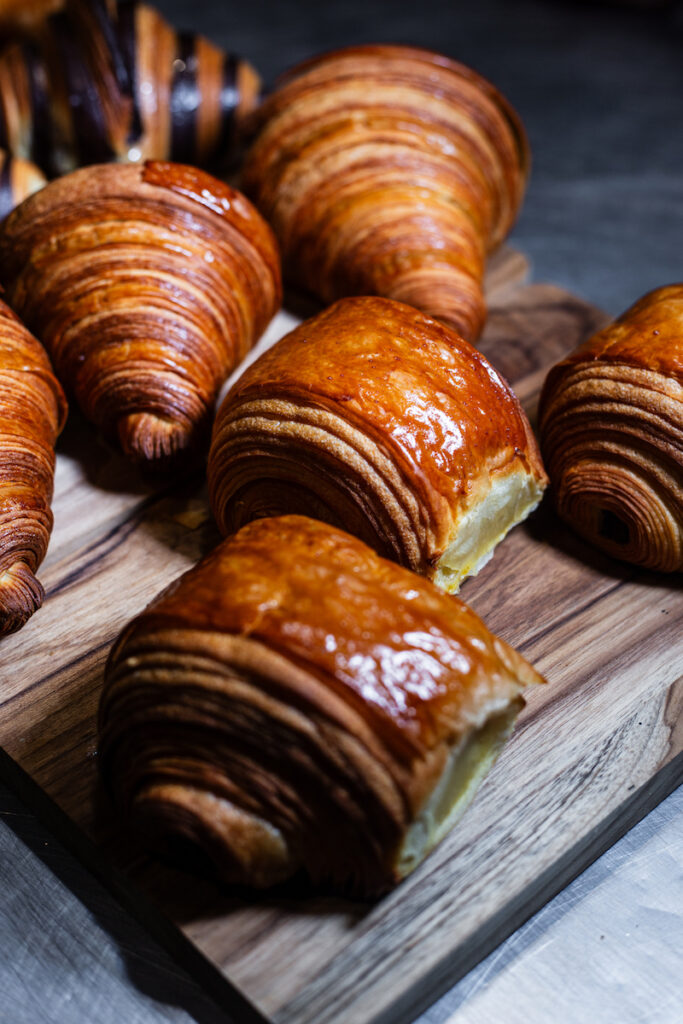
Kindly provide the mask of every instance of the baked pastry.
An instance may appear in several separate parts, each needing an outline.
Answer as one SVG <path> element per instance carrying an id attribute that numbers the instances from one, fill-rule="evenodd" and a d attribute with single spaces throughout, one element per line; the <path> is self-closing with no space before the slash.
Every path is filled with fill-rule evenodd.
<path id="1" fill-rule="evenodd" d="M 383 555 L 426 575 L 445 590 L 455 591 L 465 576 L 476 573 L 511 527 L 526 517 L 539 502 L 547 481 L 530 425 L 512 390 L 483 356 L 446 326 L 405 305 L 375 296 L 343 299 L 286 336 L 248 368 L 226 396 L 216 419 L 209 461 L 209 490 L 214 513 L 222 533 L 230 533 L 254 518 L 293 512 L 314 516 L 354 533 Z"/>
<path id="2" fill-rule="evenodd" d="M 271 230 L 243 195 L 201 171 L 182 165 L 151 161 L 143 166 L 108 164 L 85 168 L 53 182 L 16 209 L 0 227 L 0 268 L 10 303 L 48 349 L 60 381 L 73 392 L 86 416 L 109 436 L 118 437 L 125 454 L 145 462 L 168 460 L 196 448 L 207 435 L 219 385 L 254 343 L 279 306 L 281 294 L 279 260 Z"/>
<path id="3" fill-rule="evenodd" d="M 65 173 L 82 165 L 112 160 L 141 162 L 147 159 L 168 159 L 207 166 L 224 163 L 234 156 L 239 145 L 243 124 L 259 101 L 261 81 L 250 64 L 220 50 L 200 35 L 177 32 L 154 7 L 135 1 L 117 4 L 112 0 L 67 0 L 64 10 L 52 15 L 30 39 L 18 42 L 0 55 L 0 144 L 16 156 L 32 160 L 51 176 Z"/>
<path id="4" fill-rule="evenodd" d="M 28 161 L 13 158 L 5 151 L 0 149 L 0 221 L 25 198 L 45 185 L 45 178 L 37 167 Z"/>
<path id="5" fill-rule="evenodd" d="M 273 226 L 282 250 L 285 278 L 328 303 L 347 295 L 376 294 L 403 301 L 445 321 L 469 340 L 477 340 L 486 315 L 482 286 L 486 256 L 508 233 L 521 203 L 528 167 L 528 147 L 521 121 L 502 95 L 476 72 L 441 55 L 412 47 L 375 45 L 348 48 L 312 59 L 287 73 L 256 115 L 261 128 L 247 158 L 241 185 Z"/>
<path id="6" fill-rule="evenodd" d="M 539 416 L 542 444 L 559 516 L 583 536 L 612 556 L 663 572 L 683 571 L 683 283 L 653 290 L 550 371 L 543 388 Z"/>
<path id="7" fill-rule="evenodd" d="M 0 300 L 0 637 L 21 627 L 42 603 L 45 592 L 34 574 L 45 556 L 53 523 L 51 508 L 55 462 L 55 442 L 66 418 L 67 408 L 61 387 L 54 376 L 46 352 L 9 308 Z"/>
<path id="8" fill-rule="evenodd" d="M 209 852 L 224 880 L 262 887 L 283 881 L 302 867 L 313 880 L 373 896 L 407 875 L 450 830 L 500 751 L 524 702 L 521 691 L 544 681 L 509 645 L 492 635 L 472 610 L 408 571 L 382 559 L 350 535 L 302 516 L 260 520 L 244 528 L 173 584 L 124 630 L 110 654 L 100 708 L 99 765 L 115 801 L 162 845 L 169 836 L 193 840 Z"/>
<path id="9" fill-rule="evenodd" d="M 48 16 L 63 6 L 63 0 L 0 0 L 0 39 L 6 35 L 33 32 Z"/>

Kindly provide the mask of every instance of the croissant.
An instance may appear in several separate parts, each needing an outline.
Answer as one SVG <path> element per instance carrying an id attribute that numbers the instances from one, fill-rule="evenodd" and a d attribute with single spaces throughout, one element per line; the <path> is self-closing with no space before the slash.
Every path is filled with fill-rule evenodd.
<path id="1" fill-rule="evenodd" d="M 683 283 L 650 291 L 606 329 L 598 333 L 550 371 L 543 388 L 539 416 L 542 443 L 559 515 L 584 537 L 614 557 L 664 572 L 683 571 Z"/>
<path id="2" fill-rule="evenodd" d="M 45 178 L 37 167 L 28 161 L 13 158 L 6 152 L 0 149 L 0 221 L 28 196 L 45 185 Z"/>
<path id="3" fill-rule="evenodd" d="M 82 169 L 51 183 L 15 210 L 0 228 L 0 266 L 10 303 L 47 347 L 59 379 L 73 392 L 85 415 L 107 435 L 118 438 L 125 454 L 142 461 L 162 463 L 195 449 L 207 435 L 217 392 L 223 380 L 246 353 L 279 307 L 281 294 L 279 259 L 272 233 L 255 209 L 238 192 L 201 171 L 181 165 L 153 161 L 143 166 L 108 164 Z"/>
<path id="4" fill-rule="evenodd" d="M 349 48 L 311 60 L 290 72 L 265 101 L 258 116 L 260 130 L 247 158 L 241 185 L 273 226 L 282 250 L 285 275 L 289 283 L 314 293 L 326 303 L 348 295 L 376 294 L 403 301 L 445 321 L 469 340 L 476 340 L 486 316 L 482 285 L 486 254 L 502 241 L 513 223 L 523 195 L 528 163 L 527 141 L 518 116 L 495 88 L 471 69 L 430 51 L 400 46 L 363 46 Z"/>
<path id="5" fill-rule="evenodd" d="M 249 367 L 226 396 L 215 423 L 208 468 L 211 504 L 220 529 L 228 534 L 253 518 L 296 512 L 319 518 L 354 533 L 380 553 L 424 574 L 445 590 L 455 591 L 464 577 L 477 572 L 509 529 L 537 506 L 547 481 L 530 426 L 513 392 L 486 359 L 452 330 L 405 305 L 374 296 L 343 299 L 293 331 Z"/>
<path id="6" fill-rule="evenodd" d="M 135 2 L 117 4 L 103 0 L 68 0 L 64 10 L 49 17 L 36 37 L 10 47 L 0 57 L 0 144 L 16 156 L 33 160 L 51 176 L 65 173 L 81 165 L 112 160 L 140 162 L 149 159 L 168 159 L 206 165 L 223 162 L 235 154 L 244 122 L 258 102 L 261 84 L 258 75 L 248 63 L 221 51 L 201 36 L 176 32 L 154 7 Z"/>
<path id="7" fill-rule="evenodd" d="M 45 351 L 9 308 L 0 300 L 0 636 L 19 629 L 42 604 L 44 591 L 34 574 L 45 556 L 53 523 L 50 501 L 52 497 L 55 462 L 55 442 L 66 418 L 67 408 L 62 389 L 54 376 Z"/>
<path id="8" fill-rule="evenodd" d="M 517 652 L 493 635 L 467 606 L 404 569 L 383 560 L 354 537 L 305 517 L 291 516 L 253 522 L 174 583 L 123 631 L 110 654 L 100 708 L 99 764 L 114 799 L 161 844 L 174 835 L 193 840 L 207 851 L 225 880 L 262 887 L 285 880 L 302 867 L 313 880 L 373 896 L 407 875 L 450 830 L 500 751 L 524 702 L 522 689 L 545 682 Z"/>

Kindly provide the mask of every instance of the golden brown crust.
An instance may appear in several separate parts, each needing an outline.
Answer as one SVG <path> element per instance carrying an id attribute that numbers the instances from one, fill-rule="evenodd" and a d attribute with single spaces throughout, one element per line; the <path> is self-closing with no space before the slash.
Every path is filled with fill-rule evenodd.
<path id="1" fill-rule="evenodd" d="M 585 537 L 615 557 L 661 571 L 683 571 L 683 284 L 655 289 L 550 371 L 543 390 L 539 413 L 542 442 L 559 514 Z"/>
<path id="2" fill-rule="evenodd" d="M 516 114 L 495 88 L 470 69 L 426 50 L 396 46 L 364 46 L 324 55 L 293 69 L 266 100 L 257 117 L 262 128 L 246 160 L 243 185 L 273 225 L 282 249 L 287 279 L 329 302 L 346 295 L 377 294 L 403 301 L 444 320 L 472 341 L 479 335 L 485 315 L 482 287 L 485 255 L 507 235 L 521 202 L 528 165 L 528 149 L 523 129 Z"/>
<path id="3" fill-rule="evenodd" d="M 239 193 L 201 171 L 181 165 L 155 162 L 142 166 L 104 165 L 83 169 L 50 184 L 15 211 L 0 228 L 0 264 L 11 303 L 47 347 L 61 380 L 72 390 L 88 418 L 120 442 L 127 455 L 147 461 L 170 459 L 203 442 L 219 386 L 256 340 L 280 305 L 279 257 L 271 231 L 251 204 Z"/>
<path id="4" fill-rule="evenodd" d="M 53 522 L 50 504 L 52 496 L 55 460 L 54 445 L 65 420 L 67 409 L 62 390 L 53 373 L 45 351 L 9 308 L 0 300 L 0 635 L 4 635 L 21 627 L 42 603 L 44 591 L 34 575 L 45 555 Z"/>
<path id="5" fill-rule="evenodd" d="M 265 885 L 288 876 L 302 864 L 314 879 L 350 885 L 369 895 L 396 880 L 396 850 L 436 784 L 448 753 L 492 715 L 520 700 L 520 689 L 543 681 L 529 664 L 492 634 L 467 606 L 405 570 L 383 560 L 350 535 L 303 517 L 293 516 L 255 522 L 219 546 L 208 558 L 173 584 L 125 629 L 111 653 L 100 710 L 100 760 L 106 780 L 123 807 L 145 818 L 151 830 L 186 833 L 206 846 L 227 879 Z"/>
<path id="6" fill-rule="evenodd" d="M 66 0 L 63 9 L 40 25 L 32 35 L 0 55 L 0 144 L 18 157 L 33 159 L 50 176 L 66 173 L 79 166 L 112 160 L 142 162 L 147 159 L 184 161 L 205 166 L 222 166 L 236 157 L 245 126 L 259 100 L 261 84 L 256 72 L 245 61 L 223 52 L 199 35 L 176 31 L 154 7 L 136 1 L 117 5 L 113 0 Z"/>
<path id="7" fill-rule="evenodd" d="M 374 296 L 341 300 L 289 334 L 245 371 L 223 402 L 215 424 L 209 464 L 209 483 L 213 510 L 221 530 L 228 534 L 256 516 L 296 512 L 312 515 L 351 531 L 383 554 L 429 576 L 453 538 L 459 522 L 496 481 L 514 473 L 526 473 L 541 490 L 545 477 L 538 450 L 523 409 L 507 384 L 482 355 L 450 329 L 407 306 Z"/>

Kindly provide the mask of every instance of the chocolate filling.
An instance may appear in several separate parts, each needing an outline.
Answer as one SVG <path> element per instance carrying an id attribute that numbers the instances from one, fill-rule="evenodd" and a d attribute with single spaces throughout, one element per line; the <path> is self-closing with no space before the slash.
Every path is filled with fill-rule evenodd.
<path id="1" fill-rule="evenodd" d="M 221 126 L 216 148 L 216 155 L 224 155 L 230 151 L 234 145 L 235 125 L 235 113 L 239 100 L 239 92 L 237 84 L 237 66 L 238 62 L 235 56 L 227 54 L 223 63 L 223 78 L 220 95 Z"/>
<path id="2" fill-rule="evenodd" d="M 116 35 L 118 46 L 118 52 L 127 70 L 130 92 L 133 102 L 131 126 L 127 141 L 131 143 L 137 141 L 142 134 L 143 129 L 139 103 L 137 73 L 136 15 L 137 7 L 136 0 L 118 4 L 116 28 Z"/>
<path id="3" fill-rule="evenodd" d="M 89 0 L 89 9 L 96 24 L 96 28 L 103 37 L 117 83 L 122 93 L 127 96 L 132 96 L 133 90 L 133 82 L 132 69 L 128 53 L 122 45 L 115 26 L 110 17 L 104 0 Z"/>
<path id="4" fill-rule="evenodd" d="M 177 53 L 174 63 L 174 72 L 171 85 L 170 102 L 171 126 L 171 160 L 191 160 L 195 152 L 197 113 L 201 98 L 197 80 L 197 59 L 195 51 L 195 36 L 191 33 L 179 33 Z"/>
<path id="5" fill-rule="evenodd" d="M 31 113 L 31 160 L 50 174 L 57 173 L 53 165 L 52 154 L 54 137 L 49 98 L 49 78 L 46 66 L 39 54 L 29 42 L 22 46 L 22 54 L 26 66 L 29 82 Z"/>
<path id="6" fill-rule="evenodd" d="M 82 164 L 106 162 L 114 158 L 115 154 L 109 142 L 106 122 L 99 94 L 86 60 L 74 38 L 67 18 L 57 16 L 51 21 L 55 42 L 62 59 L 75 138 L 78 162 Z"/>

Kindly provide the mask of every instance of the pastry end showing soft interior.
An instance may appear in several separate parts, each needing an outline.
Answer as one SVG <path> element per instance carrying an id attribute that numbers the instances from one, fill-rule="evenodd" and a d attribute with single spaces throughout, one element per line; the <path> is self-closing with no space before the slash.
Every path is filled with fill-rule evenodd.
<path id="1" fill-rule="evenodd" d="M 466 810 L 480 785 L 492 767 L 513 730 L 516 719 L 524 704 L 523 697 L 517 697 L 505 710 L 491 715 L 482 726 L 453 746 L 449 753 L 445 767 L 421 812 L 409 828 L 400 848 L 396 864 L 396 873 L 399 881 L 409 875 L 445 837 Z"/>
<path id="2" fill-rule="evenodd" d="M 520 469 L 500 477 L 494 477 L 483 499 L 472 505 L 456 523 L 453 538 L 437 562 L 432 579 L 439 588 L 449 593 L 456 593 L 465 578 L 477 574 L 489 561 L 497 545 L 514 526 L 525 520 L 538 505 L 543 495 L 544 485 L 525 469 Z"/>

